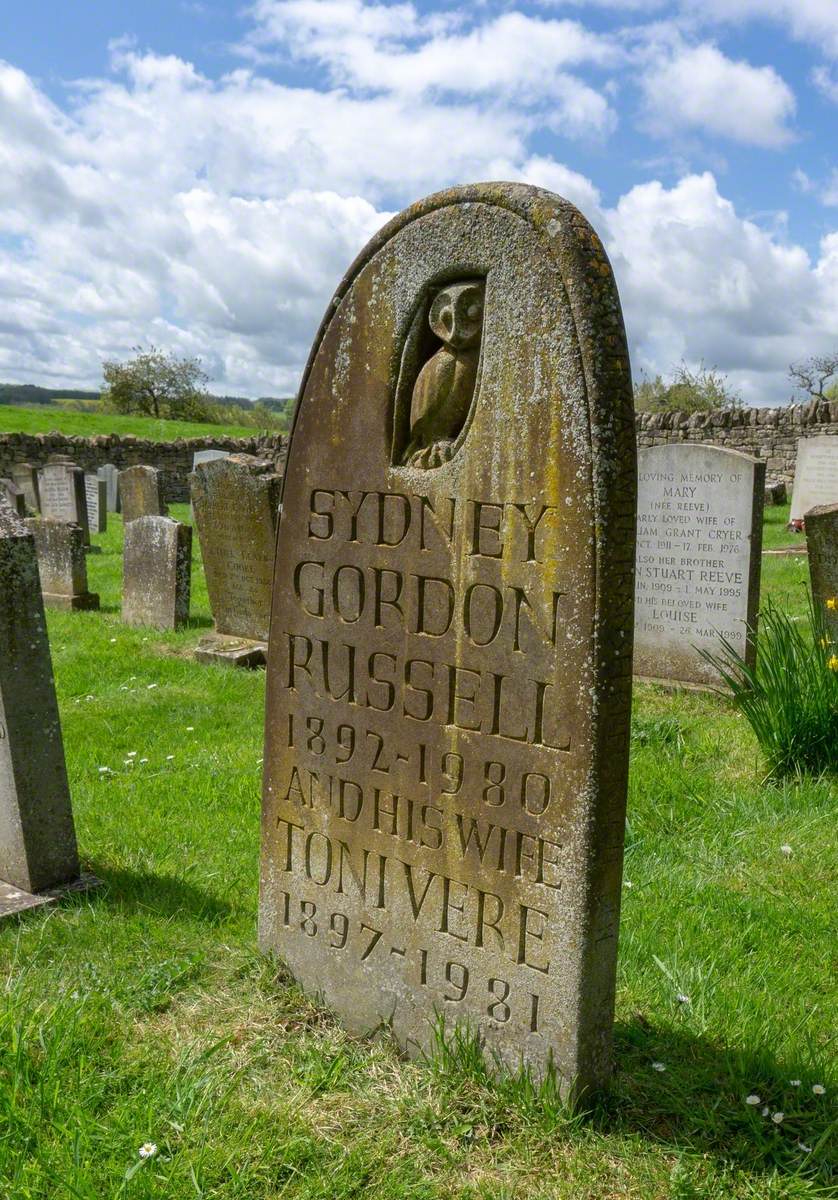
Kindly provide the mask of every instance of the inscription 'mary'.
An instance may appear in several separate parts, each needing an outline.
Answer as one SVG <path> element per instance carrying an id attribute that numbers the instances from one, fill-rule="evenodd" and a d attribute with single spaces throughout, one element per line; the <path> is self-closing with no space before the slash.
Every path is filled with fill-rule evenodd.
<path id="1" fill-rule="evenodd" d="M 556 1065 L 567 1088 L 601 1086 L 609 1071 L 626 781 L 631 665 L 635 458 L 630 375 L 617 291 L 600 242 L 579 212 L 555 195 L 518 185 L 480 185 L 431 196 L 394 219 L 351 267 L 322 326 L 306 373 L 288 460 L 276 560 L 268 667 L 260 941 L 282 954 L 304 986 L 324 995 L 352 1028 L 367 1031 L 386 1021 L 408 1049 L 429 1045 L 435 1021 L 467 1022 L 507 1067 Z"/>

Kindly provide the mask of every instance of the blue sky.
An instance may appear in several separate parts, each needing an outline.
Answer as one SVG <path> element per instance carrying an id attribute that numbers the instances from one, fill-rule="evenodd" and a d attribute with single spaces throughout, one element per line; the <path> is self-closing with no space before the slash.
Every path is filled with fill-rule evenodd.
<path id="1" fill-rule="evenodd" d="M 88 1 L 79 5 L 29 0 L 0 29 L 0 379 L 70 386 L 98 384 L 101 361 L 148 342 L 202 357 L 217 390 L 254 395 L 292 392 L 323 309 L 346 266 L 380 224 L 410 200 L 449 184 L 492 178 L 522 179 L 559 192 L 583 208 L 608 246 L 621 292 L 635 373 L 669 373 L 680 361 L 724 370 L 749 404 L 778 403 L 789 399 L 788 361 L 838 347 L 838 0 L 539 0 L 533 3 L 374 3 L 363 0 L 259 0 L 245 7 L 209 0 Z"/>

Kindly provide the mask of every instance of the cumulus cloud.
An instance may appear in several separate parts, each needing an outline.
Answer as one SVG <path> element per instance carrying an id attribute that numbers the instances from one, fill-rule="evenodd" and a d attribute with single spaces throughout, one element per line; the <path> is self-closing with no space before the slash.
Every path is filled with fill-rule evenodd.
<path id="1" fill-rule="evenodd" d="M 680 0 L 682 10 L 694 16 L 699 20 L 738 24 L 753 20 L 772 21 L 788 29 L 796 39 L 814 44 L 827 54 L 838 58 L 838 4 L 833 0 Z"/>
<path id="2" fill-rule="evenodd" d="M 647 67 L 641 81 L 647 122 L 651 132 L 667 135 L 680 130 L 701 130 L 747 144 L 766 147 L 780 147 L 788 143 L 792 136 L 787 124 L 796 110 L 793 92 L 771 66 L 755 67 L 746 62 L 731 60 L 712 44 L 704 43 L 696 46 L 681 45 L 674 53 L 664 46 Z"/>

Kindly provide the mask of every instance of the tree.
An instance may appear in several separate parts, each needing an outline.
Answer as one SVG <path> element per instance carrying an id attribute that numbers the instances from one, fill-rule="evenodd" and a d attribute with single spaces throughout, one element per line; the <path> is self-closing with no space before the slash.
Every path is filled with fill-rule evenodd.
<path id="1" fill-rule="evenodd" d="M 171 352 L 165 352 L 151 345 L 146 351 L 140 346 L 134 347 L 134 357 L 124 362 L 109 360 L 102 362 L 105 387 L 102 398 L 103 404 L 119 413 L 141 413 L 155 417 L 186 420 L 207 420 L 210 402 L 205 386 L 208 380 L 198 358 L 179 357 Z"/>
<path id="2" fill-rule="evenodd" d="M 739 409 L 742 405 L 741 398 L 728 382 L 727 377 L 714 368 L 707 369 L 702 362 L 698 369 L 692 372 L 683 361 L 675 371 L 672 380 L 668 384 L 659 374 L 653 379 L 643 376 L 634 386 L 635 409 L 639 411 L 663 412 L 672 411 L 695 412 L 719 409 Z"/>
<path id="3" fill-rule="evenodd" d="M 814 399 L 828 398 L 836 390 L 835 386 L 826 390 L 826 385 L 834 376 L 838 376 L 838 350 L 830 354 L 810 357 L 797 363 L 789 364 L 789 376 L 797 389 L 806 393 Z"/>

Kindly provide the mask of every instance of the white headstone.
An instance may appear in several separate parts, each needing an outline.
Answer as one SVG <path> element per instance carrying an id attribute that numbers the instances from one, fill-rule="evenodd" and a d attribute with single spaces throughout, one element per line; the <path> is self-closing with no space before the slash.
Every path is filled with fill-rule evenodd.
<path id="1" fill-rule="evenodd" d="M 794 486 L 790 516 L 790 520 L 802 520 L 809 508 L 838 502 L 838 436 L 823 435 L 798 439 Z"/>

